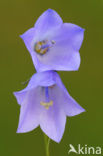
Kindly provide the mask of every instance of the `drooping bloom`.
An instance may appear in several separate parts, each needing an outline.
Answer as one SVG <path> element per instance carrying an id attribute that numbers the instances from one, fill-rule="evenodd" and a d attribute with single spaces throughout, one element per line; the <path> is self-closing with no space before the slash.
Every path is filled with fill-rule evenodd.
<path id="1" fill-rule="evenodd" d="M 26 46 L 29 51 L 36 69 L 37 71 L 42 72 L 40 71 L 55 70 L 60 70 L 69 71 L 78 70 L 78 69 L 80 65 L 80 57 L 79 50 L 81 46 L 83 39 L 84 33 L 84 29 L 74 24 L 68 23 L 63 23 L 62 19 L 61 18 L 54 10 L 50 9 L 49 9 L 43 13 L 39 18 L 35 24 L 34 27 L 25 32 L 21 37 L 23 40 Z"/>
<path id="2" fill-rule="evenodd" d="M 28 86 L 23 90 L 18 92 L 14 92 L 14 94 L 17 100 L 21 107 L 20 114 L 19 124 L 18 128 L 17 133 L 23 133 L 28 132 L 34 129 L 39 126 L 40 126 L 43 132 L 49 137 L 53 140 L 59 143 L 61 139 L 65 130 L 66 116 L 74 116 L 81 113 L 85 111 L 69 94 L 66 89 L 57 73 L 53 71 L 44 71 L 46 72 L 37 73 L 33 75 L 29 82 Z"/>

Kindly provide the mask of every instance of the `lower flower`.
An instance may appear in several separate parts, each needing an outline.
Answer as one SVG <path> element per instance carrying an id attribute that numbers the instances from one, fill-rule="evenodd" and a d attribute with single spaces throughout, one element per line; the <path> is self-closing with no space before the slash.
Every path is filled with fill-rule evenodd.
<path id="1" fill-rule="evenodd" d="M 23 90 L 18 92 L 14 92 L 14 94 L 17 100 L 21 107 L 20 114 L 19 124 L 18 128 L 17 133 L 23 133 L 28 132 L 34 129 L 40 125 L 41 128 L 46 135 L 53 140 L 59 143 L 63 135 L 65 128 L 66 120 L 66 116 L 74 116 L 79 114 L 85 111 L 68 93 L 59 76 L 56 72 L 52 71 L 47 71 L 45 72 L 37 73 L 33 75 L 29 82 L 28 86 Z"/>

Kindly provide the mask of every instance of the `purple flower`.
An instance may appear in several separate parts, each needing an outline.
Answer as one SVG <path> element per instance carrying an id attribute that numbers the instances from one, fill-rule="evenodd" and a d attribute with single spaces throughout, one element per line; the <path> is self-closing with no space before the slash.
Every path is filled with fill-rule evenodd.
<path id="1" fill-rule="evenodd" d="M 56 72 L 52 71 L 44 71 L 46 72 L 37 73 L 33 75 L 29 82 L 28 86 L 23 90 L 18 92 L 14 92 L 14 94 L 17 100 L 21 107 L 20 114 L 19 124 L 18 128 L 17 133 L 23 133 L 28 132 L 34 129 L 40 125 L 41 128 L 44 133 L 53 140 L 59 143 L 61 139 L 65 130 L 66 116 L 74 116 L 81 113 L 85 111 L 82 107 L 78 105 L 76 101 L 69 95 L 66 89 L 62 83 L 60 78 L 58 74 Z"/>
<path id="2" fill-rule="evenodd" d="M 35 26 L 24 33 L 21 37 L 25 43 L 26 46 L 29 51 L 36 69 L 38 72 L 49 70 L 62 70 L 67 71 L 78 70 L 78 69 L 80 65 L 80 57 L 79 50 L 81 46 L 83 39 L 84 33 L 84 29 L 74 24 L 68 23 L 63 23 L 62 19 L 61 18 L 54 10 L 50 9 L 49 9 L 43 13 L 39 18 L 35 24 Z"/>

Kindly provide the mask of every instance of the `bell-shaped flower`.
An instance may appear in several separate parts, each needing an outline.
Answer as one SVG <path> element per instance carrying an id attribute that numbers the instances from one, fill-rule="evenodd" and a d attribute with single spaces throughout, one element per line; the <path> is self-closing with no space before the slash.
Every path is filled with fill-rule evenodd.
<path id="1" fill-rule="evenodd" d="M 48 137 L 57 142 L 61 142 L 60 141 L 63 135 L 65 128 L 66 120 L 66 116 L 74 116 L 79 114 L 85 111 L 69 94 L 66 89 L 64 85 L 63 85 L 59 76 L 56 72 L 52 71 L 44 71 L 46 72 L 37 73 L 33 75 L 29 82 L 28 86 L 23 90 L 18 92 L 14 92 L 14 94 L 17 100 L 21 107 L 20 114 L 19 124 L 18 128 L 17 133 L 23 133 L 28 132 L 34 129 L 39 126 L 40 126 L 42 130 Z"/>
<path id="2" fill-rule="evenodd" d="M 38 19 L 33 28 L 31 28 L 22 35 L 21 36 L 28 50 L 29 51 L 33 61 L 33 63 L 37 71 L 42 72 L 40 71 L 54 70 L 58 70 L 71 71 L 78 70 L 78 69 L 80 65 L 80 57 L 79 50 L 81 46 L 83 40 L 84 34 L 84 29 L 74 24 L 68 23 L 63 23 L 63 22 L 60 16 L 54 10 L 50 9 L 49 9 L 43 13 Z"/>

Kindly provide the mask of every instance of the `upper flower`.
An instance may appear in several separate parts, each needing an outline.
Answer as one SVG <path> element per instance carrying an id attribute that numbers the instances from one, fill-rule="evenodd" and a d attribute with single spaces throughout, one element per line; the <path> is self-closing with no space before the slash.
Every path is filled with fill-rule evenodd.
<path id="1" fill-rule="evenodd" d="M 81 113 L 85 110 L 79 105 L 77 103 L 69 94 L 66 89 L 62 83 L 60 78 L 58 74 L 56 72 L 52 71 L 47 71 L 45 72 L 37 73 L 32 76 L 28 85 L 24 90 L 17 92 L 13 93 L 16 97 L 18 102 L 21 106 L 20 117 L 19 124 L 17 132 L 22 133 L 30 131 L 34 129 L 38 126 L 40 125 L 41 128 L 46 135 L 50 138 L 57 142 L 59 142 L 61 139 L 65 130 L 66 116 L 73 116 Z"/>
<path id="2" fill-rule="evenodd" d="M 35 26 L 24 33 L 21 37 L 23 39 L 26 46 L 29 51 L 36 69 L 38 72 L 49 70 L 66 70 L 64 71 L 78 70 L 78 69 L 80 65 L 80 57 L 79 50 L 81 46 L 83 39 L 84 33 L 84 29 L 76 25 L 69 23 L 63 23 L 62 19 L 61 18 L 54 10 L 50 9 L 49 9 L 43 13 L 39 18 L 35 24 Z"/>

